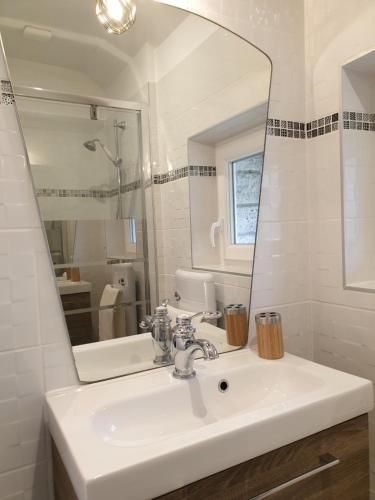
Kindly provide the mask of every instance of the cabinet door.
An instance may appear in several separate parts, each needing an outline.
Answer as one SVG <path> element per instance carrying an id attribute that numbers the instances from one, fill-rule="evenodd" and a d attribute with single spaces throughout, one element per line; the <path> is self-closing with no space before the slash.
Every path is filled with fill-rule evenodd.
<path id="1" fill-rule="evenodd" d="M 62 303 L 69 334 L 72 346 L 74 346 L 89 343 L 95 341 L 92 323 L 91 312 L 85 312 L 76 314 L 72 314 L 72 312 L 82 309 L 87 309 L 91 307 L 91 299 L 89 291 L 84 293 L 66 294 L 61 296 Z"/>
<path id="2" fill-rule="evenodd" d="M 263 455 L 162 496 L 157 500 L 260 500 L 267 497 L 273 500 L 368 500 L 369 496 L 368 415 L 364 415 Z M 288 485 L 288 481 L 296 481 L 294 485 Z M 280 491 L 273 490 L 281 485 Z M 329 467 L 324 467 L 325 462 Z"/>

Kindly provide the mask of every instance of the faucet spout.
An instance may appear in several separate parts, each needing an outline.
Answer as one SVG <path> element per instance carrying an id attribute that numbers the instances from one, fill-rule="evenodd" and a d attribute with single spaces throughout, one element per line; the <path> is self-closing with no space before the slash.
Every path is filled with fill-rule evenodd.
<path id="1" fill-rule="evenodd" d="M 176 318 L 176 325 L 173 329 L 172 345 L 173 347 L 175 368 L 173 372 L 173 377 L 180 379 L 188 379 L 194 377 L 196 373 L 193 368 L 193 364 L 196 352 L 201 351 L 205 360 L 215 360 L 219 355 L 215 346 L 207 340 L 203 339 L 196 339 L 194 335 L 196 330 L 192 323 L 192 317 L 183 313 Z"/>
<path id="2" fill-rule="evenodd" d="M 218 358 L 219 356 L 218 352 L 215 346 L 211 343 L 205 339 L 198 339 L 194 342 L 196 342 L 203 353 L 205 361 L 206 360 L 213 360 Z"/>
<path id="3" fill-rule="evenodd" d="M 215 346 L 205 339 L 194 339 L 186 342 L 184 350 L 177 350 L 174 361 L 175 363 L 175 368 L 173 374 L 174 377 L 180 379 L 187 379 L 195 377 L 196 373 L 192 366 L 197 352 L 202 352 L 205 360 L 212 360 L 217 359 L 219 355 Z"/>

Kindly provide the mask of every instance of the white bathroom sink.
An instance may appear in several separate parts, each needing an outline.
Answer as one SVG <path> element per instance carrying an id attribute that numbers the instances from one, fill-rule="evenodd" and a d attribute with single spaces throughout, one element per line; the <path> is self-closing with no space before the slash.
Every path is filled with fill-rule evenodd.
<path id="1" fill-rule="evenodd" d="M 181 436 L 187 432 L 206 427 L 219 422 L 224 419 L 275 404 L 297 396 L 303 391 L 307 393 L 319 389 L 323 383 L 321 378 L 306 372 L 299 373 L 296 368 L 280 364 L 274 365 L 247 365 L 226 374 L 229 386 L 225 395 L 218 389 L 218 375 L 195 380 L 189 384 L 173 384 L 149 392 L 122 399 L 95 412 L 92 422 L 96 433 L 106 442 L 116 446 L 130 447 L 137 446 L 148 446 L 164 439 Z M 151 420 L 145 406 L 153 408 L 153 417 Z M 173 403 L 173 420 L 170 414 L 172 401 Z"/>
<path id="2" fill-rule="evenodd" d="M 124 500 L 124 494 L 131 500 L 150 499 L 327 428 L 370 411 L 373 406 L 372 383 L 366 380 L 322 366 L 288 354 L 282 360 L 272 361 L 261 360 L 252 350 L 247 349 L 227 354 L 214 361 L 195 360 L 197 378 L 188 381 L 174 379 L 171 375 L 173 366 L 82 387 L 55 391 L 46 395 L 50 428 L 80 500 Z M 228 382 L 228 391 L 221 392 L 218 386 L 222 378 Z"/>
<path id="3" fill-rule="evenodd" d="M 156 367 L 153 362 L 154 354 L 151 335 L 150 333 L 131 336 L 76 346 L 73 349 L 74 357 L 81 382 L 94 382 L 154 368 Z M 207 323 L 196 324 L 197 330 L 196 336 L 205 338 L 213 343 L 216 347 L 219 353 L 226 352 L 238 349 L 238 347 L 228 345 L 226 342 L 226 331 Z"/>

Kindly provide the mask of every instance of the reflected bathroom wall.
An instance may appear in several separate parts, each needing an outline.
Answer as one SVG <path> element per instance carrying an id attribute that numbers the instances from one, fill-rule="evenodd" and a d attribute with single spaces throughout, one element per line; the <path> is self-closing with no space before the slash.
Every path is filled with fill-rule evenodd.
<path id="1" fill-rule="evenodd" d="M 157 62 L 160 66 L 157 73 L 158 78 L 151 94 L 150 107 L 155 113 L 155 125 L 157 142 L 154 148 L 156 161 L 155 168 L 160 183 L 154 186 L 155 214 L 155 225 L 158 244 L 158 260 L 160 297 L 173 298 L 176 287 L 176 271 L 182 268 L 193 268 L 209 270 L 215 282 L 215 291 L 218 307 L 233 302 L 243 303 L 248 307 L 251 283 L 252 249 L 244 248 L 240 259 L 237 254 L 227 261 L 225 268 L 219 256 L 221 245 L 219 241 L 215 253 L 210 242 L 210 231 L 212 224 L 227 215 L 226 188 L 221 186 L 225 168 L 220 169 L 217 162 L 215 145 L 240 135 L 251 127 L 251 116 L 256 114 L 260 106 L 258 125 L 262 128 L 258 138 L 257 152 L 263 151 L 270 79 L 270 64 L 264 55 L 238 38 L 198 17 L 189 15 L 181 22 L 172 36 L 168 37 L 159 48 Z M 244 156 L 252 152 L 252 143 L 245 140 Z M 221 234 L 227 234 L 227 223 Z"/>
<path id="2" fill-rule="evenodd" d="M 55 272 L 73 347 L 73 351 L 82 381 L 92 381 L 159 366 L 149 350 L 155 344 L 148 330 L 140 332 L 138 324 L 142 317 L 164 299 L 169 299 L 168 310 L 174 322 L 177 314 L 220 310 L 232 303 L 244 304 L 248 313 L 253 257 L 252 243 L 255 235 L 271 70 L 267 57 L 242 39 L 213 23 L 184 11 L 145 0 L 137 5 L 137 22 L 123 38 L 108 37 L 99 25 L 89 0 L 84 0 L 74 8 L 74 17 L 86 14 L 77 37 L 67 44 L 59 29 L 74 30 L 67 15 L 61 20 L 48 16 L 49 8 L 39 9 L 38 19 L 27 0 L 19 0 L 30 24 L 48 25 L 53 33 L 50 45 L 41 46 L 34 40 L 25 42 L 22 32 L 24 21 L 12 2 L 5 0 L 10 23 L 0 20 L 17 94 L 25 92 L 34 99 L 19 99 L 21 116 L 30 113 L 24 125 L 38 198 L 55 260 Z M 200 316 L 196 334 L 212 341 L 221 353 L 242 347 L 228 343 L 223 318 L 218 316 L 213 325 Z M 210 227 L 222 217 L 224 221 L 219 240 L 220 258 L 196 260 L 191 248 L 201 241 L 210 242 Z M 216 191 L 216 207 L 208 219 L 204 203 L 209 200 L 207 185 Z M 194 212 L 206 219 L 199 235 L 193 219 Z M 235 195 L 232 213 L 228 214 L 225 201 L 229 196 Z M 51 49 L 62 56 L 60 66 L 48 56 Z M 252 199 L 243 199 L 242 193 L 254 184 Z M 89 33 L 92 52 L 88 50 L 81 37 Z M 239 241 L 241 232 L 249 233 L 251 240 Z M 230 233 L 236 240 L 234 245 L 225 245 Z M 235 229 L 231 224 L 232 218 L 241 221 Z M 136 315 L 138 323 L 126 324 Z M 124 226 L 116 227 L 117 220 L 124 221 Z M 54 165 L 54 152 L 59 161 Z M 230 163 L 232 175 L 227 175 Z"/>
<path id="3" fill-rule="evenodd" d="M 263 161 L 264 125 L 267 118 L 267 104 L 261 103 L 193 137 L 189 142 L 189 157 L 195 163 L 204 162 L 204 158 L 209 156 L 211 165 L 207 179 L 204 184 L 194 166 L 189 179 L 191 212 L 192 262 L 194 268 L 224 273 L 251 276 L 257 223 Z M 259 99 L 265 99 L 262 94 Z"/>
<path id="4" fill-rule="evenodd" d="M 147 255 L 144 251 L 147 238 L 143 238 L 144 205 L 142 192 L 141 151 L 138 111 L 109 109 L 101 106 L 91 106 L 18 96 L 17 102 L 29 155 L 36 193 L 45 227 L 60 295 L 72 344 L 76 345 L 132 335 L 138 332 L 138 323 L 146 312 L 149 293 L 145 270 Z"/>
<path id="5" fill-rule="evenodd" d="M 28 151 L 35 186 L 43 219 L 48 220 L 60 220 L 77 219 L 77 212 L 80 219 L 109 219 L 116 215 L 117 195 L 117 171 L 99 144 L 94 144 L 95 151 L 89 149 L 83 145 L 97 139 L 115 155 L 117 133 L 119 142 L 119 153 L 122 160 L 120 167 L 122 178 L 122 197 L 123 215 L 129 218 L 141 213 L 142 208 L 139 184 L 141 180 L 140 159 L 139 117 L 138 111 L 123 111 L 96 107 L 92 118 L 92 109 L 89 105 L 74 104 L 17 96 L 17 103 Z"/>

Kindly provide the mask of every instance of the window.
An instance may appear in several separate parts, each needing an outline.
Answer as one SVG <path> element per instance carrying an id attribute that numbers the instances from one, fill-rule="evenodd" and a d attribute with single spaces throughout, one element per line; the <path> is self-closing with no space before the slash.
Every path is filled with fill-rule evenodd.
<path id="1" fill-rule="evenodd" d="M 230 162 L 229 165 L 229 175 L 230 181 L 229 185 L 230 193 L 230 221 L 231 245 L 255 245 L 255 240 L 258 214 L 260 187 L 262 175 L 263 153 L 258 153 Z"/>

